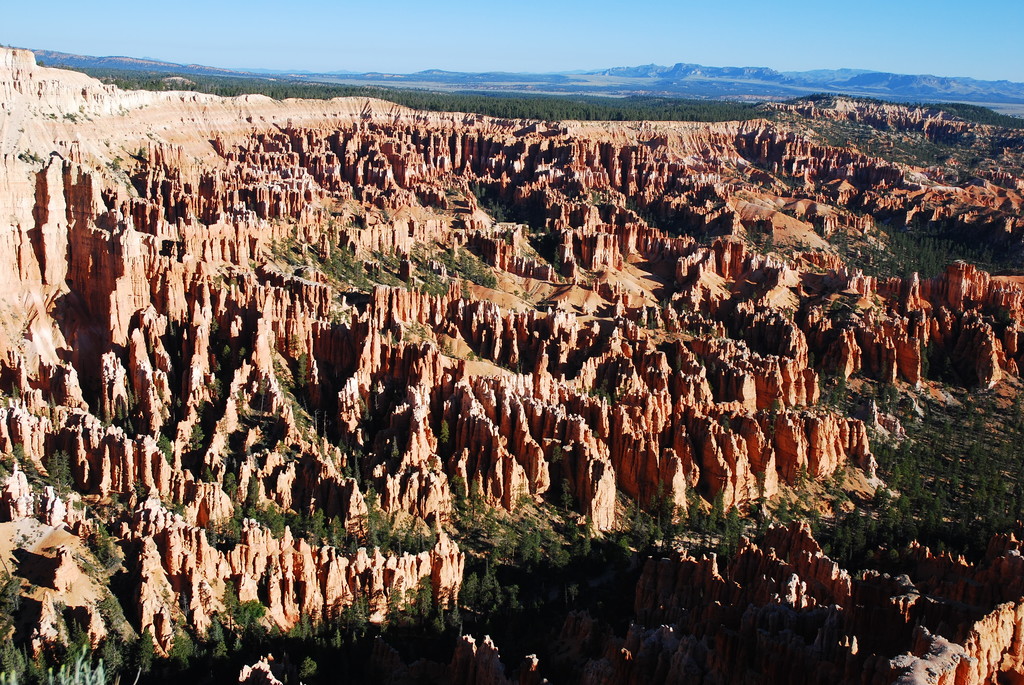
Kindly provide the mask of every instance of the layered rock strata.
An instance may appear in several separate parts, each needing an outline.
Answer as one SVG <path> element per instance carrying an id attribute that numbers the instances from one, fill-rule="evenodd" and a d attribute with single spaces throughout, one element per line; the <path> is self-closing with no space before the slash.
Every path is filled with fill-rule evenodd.
<path id="1" fill-rule="evenodd" d="M 585 124 L 502 120 L 467 114 L 427 114 L 368 99 L 281 103 L 257 95 L 228 99 L 199 94 L 124 92 L 83 76 L 36 66 L 29 52 L 0 49 L 0 293 L 0 447 L 11 466 L 0 490 L 0 518 L 68 528 L 84 538 L 98 534 L 95 510 L 113 511 L 103 522 L 124 550 L 134 594 L 120 599 L 134 628 L 166 653 L 181 626 L 203 635 L 234 593 L 268 608 L 264 623 L 287 630 L 303 616 L 327 620 L 360 599 L 374 622 L 422 582 L 442 606 L 457 602 L 465 556 L 449 538 L 454 502 L 469 496 L 505 510 L 566 498 L 593 531 L 614 531 L 624 502 L 683 509 L 716 501 L 741 510 L 807 478 L 823 481 L 848 468 L 876 476 L 866 425 L 822 401 L 823 390 L 856 375 L 913 386 L 927 382 L 926 359 L 941 357 L 963 384 L 991 387 L 1021 368 L 1024 287 L 959 262 L 933 278 L 876 279 L 844 265 L 823 239 L 838 231 L 869 236 L 876 222 L 934 221 L 1009 245 L 1021 239 L 1020 190 L 990 182 L 959 189 L 912 179 L 905 168 L 844 148 L 822 146 L 770 122 Z M 748 546 L 739 559 L 793 570 L 798 584 L 744 591 L 707 586 L 736 606 L 777 595 L 816 617 L 848 598 L 814 585 L 834 570 L 826 561 L 772 560 Z M 358 548 L 381 517 L 428 531 L 435 544 L 420 555 Z M 327 525 L 353 543 L 352 551 L 326 544 L 326 534 L 279 532 L 241 516 L 242 511 L 281 513 Z M 485 640 L 460 646 L 452 673 L 497 673 Z M 743 238 L 765 230 L 807 248 L 788 258 L 753 252 Z M 713 561 L 677 560 L 678 567 L 714 578 Z M 919 632 L 915 656 L 940 650 L 931 633 Z M 495 225 L 486 209 L 501 206 L 519 223 Z M 849 667 L 892 675 L 891 667 L 854 659 Z M 991 633 L 1012 624 L 1012 612 L 992 621 Z M 907 621 L 894 618 L 893 629 L 906 642 Z M 41 486 L 65 476 L 67 492 Z M 238 540 L 212 539 L 235 525 Z M 634 668 L 614 660 L 593 669 Z M 668 633 L 650 644 L 676 644 Z"/>

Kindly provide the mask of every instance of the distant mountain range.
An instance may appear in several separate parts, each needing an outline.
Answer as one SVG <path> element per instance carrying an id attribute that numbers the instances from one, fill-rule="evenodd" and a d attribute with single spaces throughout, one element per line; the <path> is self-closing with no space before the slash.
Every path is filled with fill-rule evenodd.
<path id="1" fill-rule="evenodd" d="M 964 102 L 991 105 L 1024 103 L 1024 83 L 926 75 L 908 75 L 855 69 L 819 70 L 796 72 L 781 72 L 765 67 L 712 67 L 696 64 L 679 63 L 671 66 L 651 65 L 612 68 L 592 71 L 537 74 L 494 72 L 477 73 L 428 70 L 409 74 L 336 72 L 324 73 L 279 71 L 263 69 L 231 70 L 192 64 L 185 65 L 130 57 L 94 57 L 43 50 L 34 50 L 38 60 L 49 65 L 85 69 L 112 69 L 171 74 L 288 79 L 307 82 L 339 83 L 503 93 L 585 94 L 614 96 L 643 95 L 754 100 L 793 98 L 817 92 L 828 92 L 904 101 Z"/>

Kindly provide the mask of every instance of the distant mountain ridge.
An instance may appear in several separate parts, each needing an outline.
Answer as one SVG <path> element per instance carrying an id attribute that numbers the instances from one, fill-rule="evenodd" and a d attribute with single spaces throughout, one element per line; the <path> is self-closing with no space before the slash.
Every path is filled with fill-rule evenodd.
<path id="1" fill-rule="evenodd" d="M 61 66 L 73 68 L 117 69 L 132 71 L 156 71 L 165 73 L 184 74 L 232 75 L 247 76 L 256 72 L 245 72 L 194 64 L 185 65 L 146 58 L 139 58 L 124 56 L 105 56 L 99 57 L 79 55 L 48 50 L 32 50 L 36 57 L 37 61 L 48 66 Z"/>
<path id="2" fill-rule="evenodd" d="M 461 72 L 433 69 L 407 74 L 377 72 L 359 73 L 340 71 L 323 73 L 265 69 L 235 70 L 192 64 L 181 64 L 122 56 L 93 57 L 46 50 L 33 50 L 38 59 L 49 65 L 85 69 L 111 69 L 189 75 L 282 78 L 311 82 L 342 83 L 492 92 L 579 94 L 617 96 L 640 95 L 737 99 L 744 100 L 792 98 L 823 91 L 882 99 L 923 101 L 927 100 L 989 104 L 1024 104 L 1024 83 L 929 75 L 912 75 L 856 69 L 824 69 L 782 72 L 766 67 L 717 67 L 688 63 L 666 66 L 654 64 L 560 73 Z"/>
<path id="3" fill-rule="evenodd" d="M 711 67 L 698 64 L 678 63 L 672 66 L 664 66 L 652 64 L 635 67 L 618 67 L 588 72 L 590 74 L 636 78 L 685 78 L 690 77 L 719 78 L 735 78 L 754 79 L 770 81 L 783 76 L 781 73 L 767 67 Z"/>

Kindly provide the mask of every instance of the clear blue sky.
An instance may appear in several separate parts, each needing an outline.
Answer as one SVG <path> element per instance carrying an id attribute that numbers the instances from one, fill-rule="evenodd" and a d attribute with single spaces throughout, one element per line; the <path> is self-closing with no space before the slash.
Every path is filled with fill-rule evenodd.
<path id="1" fill-rule="evenodd" d="M 408 72 L 431 68 L 467 71 L 556 71 L 658 63 L 694 62 L 714 66 L 766 66 L 782 70 L 849 67 L 888 71 L 1024 81 L 1024 0 L 990 0 L 983 2 L 901 0 L 809 1 L 638 0 L 631 3 L 594 0 L 493 2 L 460 0 L 412 1 L 300 0 L 296 2 L 185 0 L 178 2 L 112 2 L 80 0 L 9 2 L 0 25 L 0 43 L 92 55 L 125 55 L 225 67 Z"/>

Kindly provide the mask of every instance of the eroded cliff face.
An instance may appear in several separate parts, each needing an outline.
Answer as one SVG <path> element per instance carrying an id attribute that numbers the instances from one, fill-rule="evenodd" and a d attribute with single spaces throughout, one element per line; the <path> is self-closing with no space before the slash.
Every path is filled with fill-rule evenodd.
<path id="1" fill-rule="evenodd" d="M 361 601 L 371 622 L 382 622 L 424 583 L 440 606 L 457 604 L 466 556 L 451 539 L 454 502 L 467 497 L 510 512 L 529 503 L 571 502 L 583 525 L 599 533 L 620 527 L 624 501 L 679 510 L 714 502 L 743 509 L 809 478 L 820 482 L 850 468 L 876 479 L 867 426 L 822 401 L 822 389 L 857 374 L 888 383 L 923 384 L 926 350 L 939 350 L 968 384 L 990 387 L 1020 371 L 1024 291 L 1019 283 L 958 262 L 933 279 L 875 279 L 844 265 L 822 238 L 838 231 L 869 234 L 875 220 L 908 221 L 921 212 L 979 233 L 998 224 L 1008 240 L 1020 238 L 1020 191 L 993 186 L 951 188 L 908 181 L 906 169 L 851 150 L 820 146 L 772 124 L 559 124 L 491 119 L 469 114 L 427 114 L 368 99 L 278 102 L 258 96 L 225 99 L 190 93 L 126 93 L 79 75 L 37 67 L 28 53 L 0 49 L 0 217 L 0 390 L 0 447 L 13 465 L 0 489 L 0 516 L 94 537 L 99 515 L 124 552 L 132 595 L 120 598 L 133 629 L 167 653 L 180 626 L 202 636 L 231 601 L 256 601 L 268 608 L 263 623 L 283 629 L 332 617 Z M 858 658 L 857 583 L 820 554 L 803 530 L 761 548 L 745 546 L 725 577 L 711 560 L 680 559 L 648 567 L 638 587 L 637 614 L 647 624 L 686 620 L 648 634 L 642 626 L 586 668 L 590 681 L 645 679 L 656 660 L 683 669 L 693 659 L 713 673 L 740 651 L 764 674 L 791 668 L 769 648 L 784 643 L 794 663 L 833 673 L 898 673 L 888 660 Z M 381 517 L 408 522 L 432 541 L 419 555 L 361 547 Z M 458 682 L 491 682 L 497 651 L 487 640 L 461 644 L 447 673 Z M 941 648 L 914 611 L 900 609 L 890 627 L 919 659 Z M 973 660 L 1020 615 L 992 607 L 991 623 L 951 637 Z M 323 531 L 269 530 L 267 511 L 328 523 L 352 548 L 331 545 Z M 791 259 L 755 253 L 743 241 L 750 229 L 802 247 Z M 837 638 L 817 651 L 775 633 L 792 624 Z M 33 487 L 24 471 L 53 476 L 55 454 L 67 469 L 67 491 Z M 708 657 L 708 645 L 680 635 L 704 631 L 716 620 L 736 627 Z M 684 580 L 698 577 L 722 605 L 693 605 Z M 498 206 L 522 221 L 516 225 L 491 221 Z M 702 244 L 683 232 L 718 236 Z"/>
<path id="2" fill-rule="evenodd" d="M 498 647 L 489 639 L 462 638 L 449 665 L 425 662 L 406 665 L 392 649 L 380 644 L 372 656 L 377 672 L 385 682 L 534 683 L 545 673 L 573 673 L 580 683 L 708 682 L 965 684 L 1015 682 L 1021 672 L 1024 607 L 1022 603 L 1020 543 L 1012 536 L 994 539 L 984 560 L 975 565 L 913 546 L 896 565 L 906 572 L 894 576 L 870 570 L 854 577 L 823 553 L 805 523 L 770 528 L 759 545 L 744 538 L 733 557 L 675 555 L 647 560 L 636 586 L 632 621 L 625 635 L 583 612 L 570 613 L 545 660 L 532 655 L 519 665 L 502 663 Z"/>

